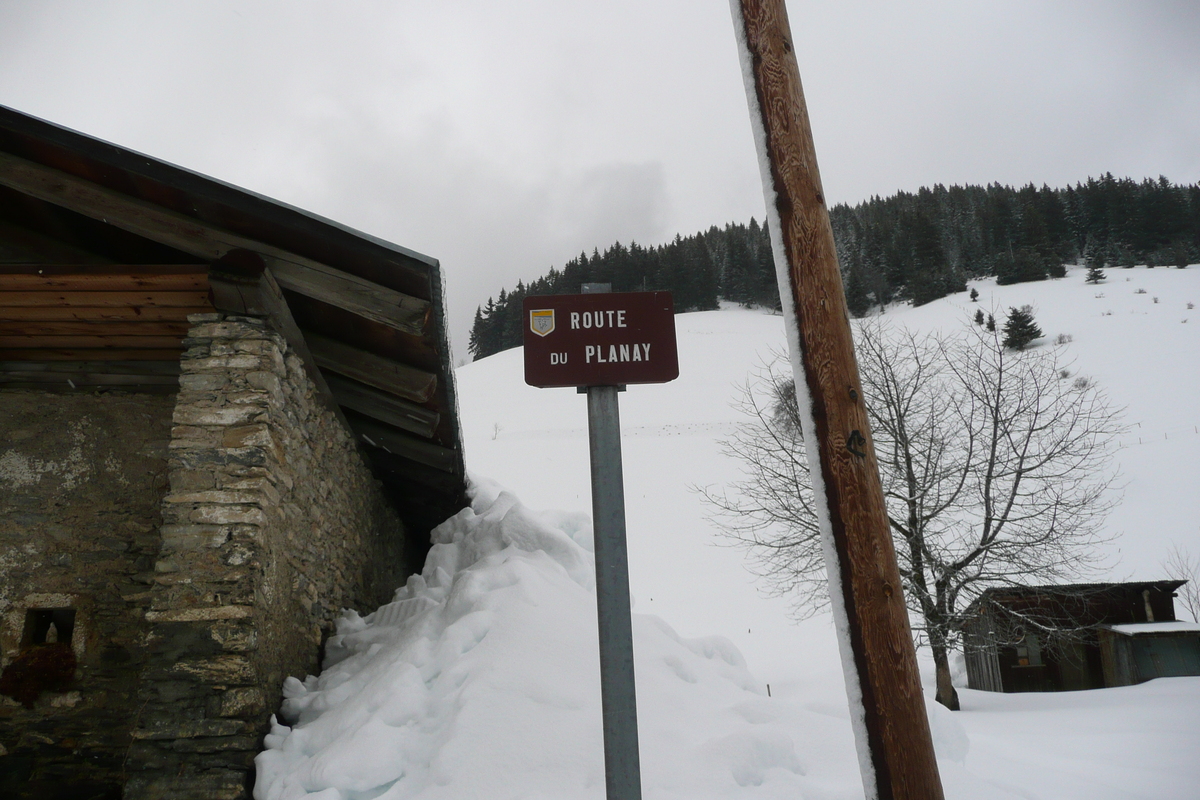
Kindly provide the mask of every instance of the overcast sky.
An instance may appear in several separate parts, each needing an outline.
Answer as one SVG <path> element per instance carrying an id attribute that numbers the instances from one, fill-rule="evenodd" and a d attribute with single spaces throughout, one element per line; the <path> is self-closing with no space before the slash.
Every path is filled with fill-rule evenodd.
<path id="1" fill-rule="evenodd" d="M 655 244 L 708 227 L 763 216 L 763 202 L 728 4 L 723 0 L 523 0 L 195 2 L 68 2 L 0 0 L 0 103 L 291 203 L 440 259 L 446 280 L 456 358 L 466 357 L 466 333 L 476 307 L 498 291 L 613 241 Z M 1101 173 L 1200 182 L 1200 3 L 1193 0 L 897 2 L 790 2 L 789 9 L 827 197 L 849 203 L 935 183 L 1045 183 L 1059 187 Z"/>

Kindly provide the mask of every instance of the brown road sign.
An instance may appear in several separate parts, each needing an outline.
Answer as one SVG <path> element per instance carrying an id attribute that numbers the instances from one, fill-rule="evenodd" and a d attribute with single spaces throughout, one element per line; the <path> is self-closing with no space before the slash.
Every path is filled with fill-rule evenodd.
<path id="1" fill-rule="evenodd" d="M 527 384 L 539 387 L 595 386 L 668 382 L 679 376 L 673 303 L 670 292 L 641 292 L 634 293 L 591 294 L 526 297 L 523 304 L 525 376 Z"/>

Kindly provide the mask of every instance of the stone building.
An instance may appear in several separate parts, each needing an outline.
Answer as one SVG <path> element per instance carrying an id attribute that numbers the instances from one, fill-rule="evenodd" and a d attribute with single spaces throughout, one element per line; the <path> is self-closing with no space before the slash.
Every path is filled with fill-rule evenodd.
<path id="1" fill-rule="evenodd" d="M 342 607 L 372 608 L 421 567 L 431 527 L 464 505 L 465 481 L 438 262 L 257 195 L 0 107 L 0 668 L 0 796 L 8 798 L 238 798 L 250 795 L 253 762 L 284 678 L 316 671 L 323 641 Z"/>

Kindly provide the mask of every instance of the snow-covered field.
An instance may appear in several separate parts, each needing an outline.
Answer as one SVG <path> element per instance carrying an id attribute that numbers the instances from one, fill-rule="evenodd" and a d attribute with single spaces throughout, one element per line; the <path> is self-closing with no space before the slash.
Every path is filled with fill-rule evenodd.
<path id="1" fill-rule="evenodd" d="M 288 682 L 286 715 L 259 760 L 259 800 L 405 798 L 602 798 L 604 786 L 590 534 L 585 399 L 570 389 L 538 390 L 524 385 L 520 349 L 462 367 L 458 374 L 468 465 L 477 479 L 475 506 L 439 528 L 426 570 L 372 616 L 347 615 L 320 678 Z M 647 798 L 856 798 L 862 795 L 834 634 L 828 615 L 792 624 L 785 599 L 763 597 L 738 550 L 723 546 L 694 487 L 726 484 L 739 478 L 739 465 L 721 454 L 719 442 L 741 421 L 730 403 L 750 373 L 783 345 L 782 318 L 755 311 L 731 309 L 678 316 L 680 379 L 668 385 L 630 387 L 621 404 L 644 792 Z M 1157 566 L 1173 541 L 1200 552 L 1200 312 L 1200 269 L 1109 269 L 1107 283 L 1087 286 L 1080 269 L 1057 281 L 1001 287 L 980 281 L 978 305 L 961 294 L 918 308 L 890 308 L 890 321 L 920 330 L 951 330 L 980 307 L 1001 319 L 1009 306 L 1031 304 L 1048 339 L 1067 334 L 1076 374 L 1093 377 L 1125 411 L 1130 430 L 1120 454 L 1125 499 L 1109 519 L 1109 580 L 1167 578 Z M 963 711 L 954 714 L 929 703 L 940 768 L 949 798 L 1127 798 L 1200 798 L 1200 678 L 1176 678 L 1120 689 L 1037 695 L 999 695 L 961 690 Z"/>

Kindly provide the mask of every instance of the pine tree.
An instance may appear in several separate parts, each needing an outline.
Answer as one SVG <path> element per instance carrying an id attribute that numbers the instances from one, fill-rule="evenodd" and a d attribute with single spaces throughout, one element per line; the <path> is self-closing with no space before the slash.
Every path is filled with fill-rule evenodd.
<path id="1" fill-rule="evenodd" d="M 971 302 L 977 302 L 979 294 L 976 288 L 971 288 L 969 296 Z"/>
<path id="2" fill-rule="evenodd" d="M 985 327 L 988 332 L 995 332 L 996 328 L 995 318 L 990 312 L 987 316 Z"/>
<path id="3" fill-rule="evenodd" d="M 1103 270 L 1097 266 L 1091 266 L 1088 270 L 1085 281 L 1090 284 L 1097 284 L 1107 278 Z"/>
<path id="4" fill-rule="evenodd" d="M 1171 251 L 1171 261 L 1173 265 L 1180 269 L 1185 269 L 1188 265 L 1190 260 L 1189 256 L 1190 254 L 1186 243 L 1182 240 L 1178 240 L 1172 244 Z"/>
<path id="5" fill-rule="evenodd" d="M 985 325 L 985 320 L 984 315 L 981 309 L 977 309 L 974 318 L 975 323 L 981 327 Z"/>
<path id="6" fill-rule="evenodd" d="M 1014 254 L 1004 253 L 997 259 L 996 268 L 997 285 L 1006 285 L 1018 283 L 1045 280 L 1047 276 L 1046 261 L 1031 248 L 1021 248 Z"/>
<path id="7" fill-rule="evenodd" d="M 482 350 L 483 348 L 484 326 L 481 307 L 478 305 L 470 333 L 468 349 L 474 361 L 484 356 Z"/>
<path id="8" fill-rule="evenodd" d="M 1015 350 L 1022 350 L 1032 341 L 1043 336 L 1043 332 L 1034 320 L 1032 306 L 1026 305 L 1019 308 L 1011 308 L 1003 328 L 1004 337 L 1003 342 L 1004 347 Z"/>
<path id="9" fill-rule="evenodd" d="M 847 303 L 847 308 L 853 317 L 863 317 L 871 307 L 871 299 L 861 273 L 859 269 L 851 268 L 845 279 L 844 289 Z"/>
<path id="10" fill-rule="evenodd" d="M 921 209 L 908 220 L 911 235 L 910 270 L 907 283 L 913 306 L 919 306 L 965 288 L 955 277 L 941 241 L 940 231 L 932 215 Z"/>
<path id="11" fill-rule="evenodd" d="M 829 213 L 852 314 L 905 297 L 917 305 L 957 292 L 967 292 L 966 279 L 995 276 L 999 285 L 1063 276 L 1065 263 L 1085 262 L 1087 267 L 1116 268 L 1140 264 L 1183 267 L 1200 259 L 1200 184 L 1178 186 L 1162 178 L 1140 182 L 1107 174 L 1064 189 L 1028 186 L 1018 189 L 995 183 L 985 186 L 938 186 L 868 200 L 853 207 L 839 203 Z M 668 290 L 675 292 L 678 310 L 714 308 L 719 300 L 777 308 L 779 303 L 766 226 L 753 219 L 749 224 L 731 223 L 657 246 L 615 244 L 605 251 L 584 252 L 525 287 L 532 294 L 572 294 L 585 282 L 612 282 L 615 291 Z M 518 344 L 520 287 L 482 308 L 472 331 L 472 353 L 480 358 Z M 977 289 L 969 298 L 978 303 Z"/>

